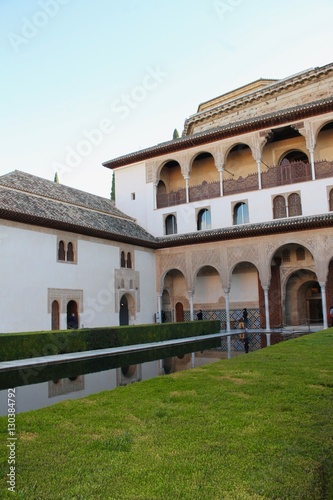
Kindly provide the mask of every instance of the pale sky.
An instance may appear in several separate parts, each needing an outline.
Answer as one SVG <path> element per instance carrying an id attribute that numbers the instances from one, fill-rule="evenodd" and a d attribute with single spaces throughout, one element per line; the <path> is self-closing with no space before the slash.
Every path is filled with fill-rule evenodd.
<path id="1" fill-rule="evenodd" d="M 0 176 L 16 169 L 51 180 L 57 170 L 61 183 L 106 197 L 110 197 L 111 171 L 102 166 L 102 162 L 171 139 L 175 128 L 182 132 L 185 119 L 196 112 L 200 103 L 260 78 L 283 78 L 307 69 L 332 63 L 332 42 L 333 0 L 8 0 L 0 0 L 1 110 L 0 117 L 1 137 Z"/>

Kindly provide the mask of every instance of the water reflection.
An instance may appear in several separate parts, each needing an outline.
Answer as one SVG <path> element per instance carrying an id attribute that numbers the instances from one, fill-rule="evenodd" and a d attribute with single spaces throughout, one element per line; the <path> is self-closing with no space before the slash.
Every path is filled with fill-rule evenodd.
<path id="1" fill-rule="evenodd" d="M 169 358 L 105 371 L 88 374 L 36 384 L 21 386 L 16 388 L 16 414 L 49 406 L 61 401 L 69 399 L 76 399 L 107 390 L 111 390 L 118 386 L 122 386 L 136 382 L 150 379 L 155 377 L 189 369 L 213 362 L 217 361 L 222 358 L 226 358 L 226 352 L 215 350 L 211 350 L 195 353 L 189 353 L 182 356 Z M 7 415 L 7 389 L 0 391 L 0 415 Z"/>

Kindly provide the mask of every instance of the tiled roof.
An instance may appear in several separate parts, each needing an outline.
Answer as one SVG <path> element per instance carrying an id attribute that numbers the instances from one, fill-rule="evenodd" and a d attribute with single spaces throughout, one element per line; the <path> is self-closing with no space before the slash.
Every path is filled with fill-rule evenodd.
<path id="1" fill-rule="evenodd" d="M 111 200 L 90 194 L 19 171 L 15 171 L 0 177 L 0 218 L 18 221 L 39 226 L 55 228 L 117 241 L 123 241 L 149 247 L 156 247 L 156 239 L 135 222 L 132 218 L 115 208 Z"/>
<path id="2" fill-rule="evenodd" d="M 71 188 L 19 171 L 15 171 L 0 177 L 0 218 L 38 226 L 73 232 L 105 239 L 124 242 L 154 249 L 213 242 L 291 232 L 320 228 L 333 227 L 333 213 L 311 216 L 301 216 L 251 224 L 247 224 L 228 227 L 160 237 L 154 237 L 146 231 L 132 219 L 115 208 L 110 200 Z"/>
<path id="3" fill-rule="evenodd" d="M 0 177 L 0 185 L 47 198 L 79 206 L 117 216 L 133 220 L 127 215 L 116 208 L 111 200 L 76 189 L 39 177 L 17 170 L 16 170 Z"/>

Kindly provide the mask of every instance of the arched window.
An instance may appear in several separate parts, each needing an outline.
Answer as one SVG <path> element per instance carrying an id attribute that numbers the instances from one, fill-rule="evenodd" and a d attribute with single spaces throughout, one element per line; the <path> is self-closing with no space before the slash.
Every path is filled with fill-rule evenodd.
<path id="1" fill-rule="evenodd" d="M 127 268 L 132 268 L 132 265 L 131 254 L 129 251 L 127 254 Z"/>
<path id="2" fill-rule="evenodd" d="M 125 256 L 125 252 L 123 251 L 122 250 L 121 255 L 120 264 L 121 268 L 125 268 L 126 267 Z"/>
<path id="3" fill-rule="evenodd" d="M 175 215 L 171 214 L 167 216 L 165 220 L 165 233 L 166 235 L 177 234 L 177 221 Z"/>
<path id="4" fill-rule="evenodd" d="M 248 211 L 247 203 L 241 202 L 237 204 L 236 204 L 234 208 L 233 221 L 234 225 L 244 224 L 249 222 Z"/>
<path id="5" fill-rule="evenodd" d="M 207 209 L 203 209 L 198 212 L 197 223 L 197 229 L 199 230 L 210 229 L 211 227 L 211 220 L 210 211 Z"/>
<path id="6" fill-rule="evenodd" d="M 67 261 L 72 262 L 74 262 L 74 253 L 73 244 L 70 242 L 69 241 L 67 248 Z"/>
<path id="7" fill-rule="evenodd" d="M 304 247 L 298 247 L 296 250 L 296 257 L 297 261 L 305 260 L 305 251 Z"/>
<path id="8" fill-rule="evenodd" d="M 329 211 L 333 211 L 333 190 L 332 188 L 329 194 Z"/>
<path id="9" fill-rule="evenodd" d="M 285 198 L 282 196 L 276 196 L 273 201 L 273 218 L 275 219 L 284 218 L 287 216 Z"/>
<path id="10" fill-rule="evenodd" d="M 298 216 L 298 215 L 302 215 L 301 200 L 299 194 L 295 193 L 292 193 L 288 198 L 288 213 L 289 217 Z"/>
<path id="11" fill-rule="evenodd" d="M 62 239 L 59 243 L 58 250 L 58 260 L 65 261 L 65 244 L 63 240 Z"/>

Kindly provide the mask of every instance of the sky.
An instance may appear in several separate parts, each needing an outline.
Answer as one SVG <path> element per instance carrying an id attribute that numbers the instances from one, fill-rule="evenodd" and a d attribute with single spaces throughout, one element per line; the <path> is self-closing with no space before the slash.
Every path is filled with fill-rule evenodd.
<path id="1" fill-rule="evenodd" d="M 52 181 L 57 171 L 60 183 L 109 198 L 112 172 L 101 164 L 106 161 L 171 139 L 175 128 L 182 134 L 185 119 L 197 112 L 199 104 L 261 78 L 281 79 L 308 69 L 333 62 L 332 41 L 333 0 L 43 0 L 0 0 L 1 107 L 0 112 L 0 176 L 17 169 Z"/>

